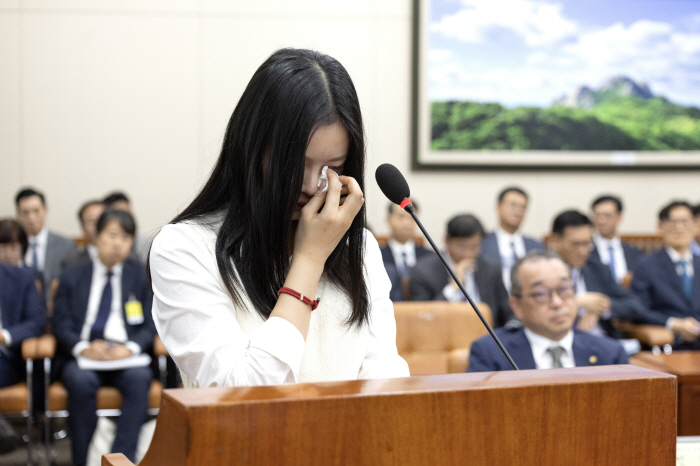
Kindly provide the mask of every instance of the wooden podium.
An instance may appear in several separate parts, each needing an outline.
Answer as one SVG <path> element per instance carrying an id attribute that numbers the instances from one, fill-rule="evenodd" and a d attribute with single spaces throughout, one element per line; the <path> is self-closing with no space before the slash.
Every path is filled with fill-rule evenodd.
<path id="1" fill-rule="evenodd" d="M 193 466 L 198 465 L 402 465 L 594 465 L 675 465 L 677 388 L 675 376 L 629 365 L 549 370 L 495 372 L 280 386 L 173 390 L 165 390 L 153 441 L 141 465 Z M 103 455 L 102 466 L 132 466 L 122 454 Z"/>

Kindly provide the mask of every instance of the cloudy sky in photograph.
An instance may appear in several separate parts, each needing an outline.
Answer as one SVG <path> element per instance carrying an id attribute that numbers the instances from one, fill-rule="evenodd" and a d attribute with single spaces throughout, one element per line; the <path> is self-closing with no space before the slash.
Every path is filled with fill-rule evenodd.
<path id="1" fill-rule="evenodd" d="M 623 75 L 647 83 L 654 95 L 661 95 L 678 104 L 700 106 L 700 1 L 694 0 L 431 0 L 428 29 L 428 96 L 430 100 L 467 100 L 481 102 L 498 102 L 509 107 L 524 105 L 547 107 L 557 98 L 583 85 L 596 88 L 612 76 Z"/>

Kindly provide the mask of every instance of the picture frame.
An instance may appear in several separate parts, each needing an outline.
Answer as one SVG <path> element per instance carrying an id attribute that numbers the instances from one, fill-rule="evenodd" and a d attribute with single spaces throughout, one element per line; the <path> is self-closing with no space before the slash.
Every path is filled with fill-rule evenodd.
<path id="1" fill-rule="evenodd" d="M 609 0 L 516 0 L 483 2 L 476 0 L 413 0 L 411 116 L 411 165 L 413 170 L 673 170 L 700 169 L 700 81 L 681 89 L 671 87 L 677 70 L 686 64 L 669 62 L 667 71 L 656 72 L 646 84 L 637 76 L 646 66 L 636 65 L 634 53 L 626 58 L 634 78 L 620 72 L 606 77 L 603 73 L 625 68 L 610 66 L 580 71 L 581 82 L 567 94 L 555 89 L 576 78 L 578 64 L 569 69 L 552 65 L 555 57 L 575 59 L 576 46 L 583 50 L 586 41 L 605 38 L 605 34 L 617 31 L 624 41 L 625 34 L 640 34 L 639 29 L 669 29 L 668 34 L 683 34 L 700 42 L 700 4 L 678 0 L 646 0 L 646 5 L 667 10 L 662 21 L 646 18 L 644 10 L 620 24 L 613 13 L 596 25 L 579 26 L 575 12 L 585 16 L 580 7 L 567 10 L 574 2 L 593 8 L 615 9 Z M 531 8 L 532 22 L 539 15 L 548 14 L 564 24 L 571 23 L 570 37 L 553 38 L 543 29 L 541 38 L 518 37 L 518 26 L 501 19 L 507 15 L 497 15 L 489 36 L 488 11 L 477 11 L 485 5 L 498 12 L 499 5 Z M 547 66 L 540 70 L 532 65 L 520 71 L 529 79 L 538 81 L 537 76 L 549 76 L 529 89 L 524 85 L 521 89 L 523 104 L 518 104 L 518 92 L 512 92 L 499 101 L 498 86 L 508 82 L 507 77 L 489 89 L 488 74 L 499 77 L 499 58 L 509 63 L 524 59 L 510 52 L 498 57 L 499 44 L 522 42 L 522 53 L 530 61 L 539 56 Z M 672 18 L 688 16 L 687 7 L 697 10 L 696 22 L 679 26 Z M 618 92 L 614 85 L 631 87 L 638 94 L 614 95 L 610 92 L 611 81 L 613 91 Z M 553 82 L 550 106 L 542 104 L 547 82 Z M 587 96 L 593 103 L 590 108 L 566 106 L 584 103 Z M 471 69 L 470 52 L 482 62 Z M 471 80 L 477 84 L 473 95 L 465 84 Z M 623 41 L 616 56 L 626 57 Z M 457 14 L 466 19 L 463 34 Z M 668 47 L 670 39 L 659 36 L 659 42 Z M 440 54 L 454 58 L 440 64 Z M 471 12 L 482 17 L 478 22 L 469 18 Z M 677 112 L 681 117 L 660 117 Z M 673 89 L 675 94 L 667 96 L 663 91 Z M 468 51 L 460 56 L 463 43 Z M 547 12 L 535 11 L 540 7 L 548 8 Z M 466 76 L 460 83 L 459 70 Z M 543 47 L 537 40 L 548 43 Z"/>

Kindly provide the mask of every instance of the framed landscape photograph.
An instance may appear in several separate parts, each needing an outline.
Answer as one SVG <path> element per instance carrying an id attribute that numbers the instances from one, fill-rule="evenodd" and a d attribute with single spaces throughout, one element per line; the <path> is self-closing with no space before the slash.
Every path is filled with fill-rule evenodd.
<path id="1" fill-rule="evenodd" d="M 636 169 L 651 170 L 700 168 L 700 0 L 414 0 L 412 136 L 412 165 L 414 169 Z"/>

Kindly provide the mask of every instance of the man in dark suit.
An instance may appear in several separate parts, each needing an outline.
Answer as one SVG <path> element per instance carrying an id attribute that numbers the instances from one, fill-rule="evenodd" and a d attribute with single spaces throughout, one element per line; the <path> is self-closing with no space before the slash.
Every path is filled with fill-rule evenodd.
<path id="1" fill-rule="evenodd" d="M 510 269 L 517 259 L 524 256 L 530 250 L 544 248 L 543 243 L 535 239 L 522 235 L 519 230 L 524 218 L 528 203 L 528 196 L 525 191 L 517 187 L 507 187 L 501 191 L 498 197 L 497 209 L 499 225 L 495 230 L 484 237 L 481 248 L 481 255 L 501 266 L 503 282 L 508 290 L 510 286 Z"/>
<path id="2" fill-rule="evenodd" d="M 623 204 L 620 198 L 609 195 L 603 195 L 594 200 L 591 207 L 593 214 L 593 221 L 596 231 L 593 237 L 593 248 L 591 254 L 591 259 L 599 261 L 608 266 L 613 276 L 618 283 L 622 284 L 627 276 L 631 274 L 637 263 L 644 255 L 642 251 L 629 244 L 622 243 L 616 229 L 622 219 Z"/>
<path id="3" fill-rule="evenodd" d="M 390 231 L 388 244 L 381 248 L 382 258 L 388 275 L 392 283 L 392 288 L 390 294 L 391 301 L 402 301 L 410 298 L 405 291 L 408 287 L 408 282 L 410 271 L 419 259 L 434 253 L 430 250 L 414 244 L 415 222 L 411 215 L 399 206 L 392 203 L 389 206 L 387 221 Z M 413 205 L 415 211 L 418 212 L 417 205 L 414 200 Z"/>
<path id="4" fill-rule="evenodd" d="M 578 329 L 600 335 L 605 334 L 616 337 L 620 336 L 611 323 L 613 319 L 624 319 L 636 321 L 646 321 L 650 312 L 635 295 L 622 287 L 615 281 L 609 268 L 599 261 L 590 259 L 593 230 L 591 220 L 583 214 L 573 209 L 562 213 L 555 218 L 552 229 L 553 248 L 570 269 L 572 279 L 576 292 L 575 299 L 579 309 Z"/>
<path id="5" fill-rule="evenodd" d="M 31 270 L 0 264 L 0 387 L 5 387 L 19 382 L 24 379 L 25 375 L 24 361 L 21 353 L 21 345 L 25 339 L 42 335 L 46 324 L 46 310 L 38 294 Z"/>
<path id="6" fill-rule="evenodd" d="M 481 223 L 472 214 L 457 215 L 448 222 L 445 244 L 447 250 L 444 255 L 448 263 L 452 266 L 457 277 L 461 277 L 463 284 L 473 301 L 486 303 L 492 310 L 494 327 L 504 326 L 513 317 L 508 303 L 508 294 L 501 279 L 501 268 L 479 255 L 481 243 L 484 233 Z M 416 301 L 445 300 L 454 302 L 465 301 L 465 298 L 437 255 L 433 254 L 420 260 L 411 271 L 410 278 L 411 297 Z"/>
<path id="7" fill-rule="evenodd" d="M 685 201 L 674 201 L 663 208 L 659 214 L 659 229 L 664 240 L 665 248 L 640 260 L 632 278 L 632 290 L 648 307 L 652 312 L 647 322 L 658 325 L 664 325 L 677 335 L 675 347 L 682 349 L 700 349 L 700 257 L 692 254 L 690 245 L 695 235 L 695 225 L 691 206 Z"/>
<path id="8" fill-rule="evenodd" d="M 43 292 L 46 300 L 50 299 L 51 282 L 60 275 L 62 262 L 69 256 L 75 253 L 76 249 L 74 241 L 50 231 L 46 228 L 46 217 L 48 213 L 44 195 L 40 192 L 30 188 L 26 188 L 19 191 L 15 199 L 18 220 L 24 229 L 28 237 L 29 247 L 24 257 L 24 264 L 37 270 L 43 274 Z"/>
<path id="9" fill-rule="evenodd" d="M 523 324 L 519 327 L 508 326 L 495 332 L 519 369 L 540 369 L 617 364 L 627 364 L 628 358 L 621 344 L 609 338 L 596 336 L 572 329 L 577 313 L 575 295 L 568 268 L 555 254 L 549 251 L 534 250 L 516 262 L 512 270 L 512 293 L 510 304 L 516 316 Z M 511 366 L 491 336 L 487 335 L 472 343 L 467 372 L 511 370 Z"/>
<path id="10" fill-rule="evenodd" d="M 94 260 L 97 256 L 97 248 L 95 244 L 96 238 L 96 227 L 97 221 L 105 209 L 104 204 L 98 200 L 91 200 L 84 203 L 78 211 L 78 217 L 83 234 L 86 243 L 85 247 L 65 259 L 62 264 L 63 268 L 73 265 Z"/>
<path id="11" fill-rule="evenodd" d="M 147 414 L 148 394 L 152 373 L 148 364 L 114 370 L 92 370 L 81 368 L 81 362 L 121 360 L 150 351 L 155 333 L 151 312 L 152 297 L 143 264 L 126 260 L 132 247 L 135 225 L 130 213 L 119 210 L 106 210 L 97 221 L 97 260 L 71 266 L 62 274 L 55 302 L 54 315 L 54 332 L 57 342 L 56 366 L 59 375 L 68 392 L 69 425 L 71 432 L 73 464 L 85 465 L 89 443 L 97 424 L 96 409 L 96 394 L 101 385 L 115 386 L 122 393 L 123 400 L 112 452 L 121 452 L 134 462 L 139 432 Z"/>

